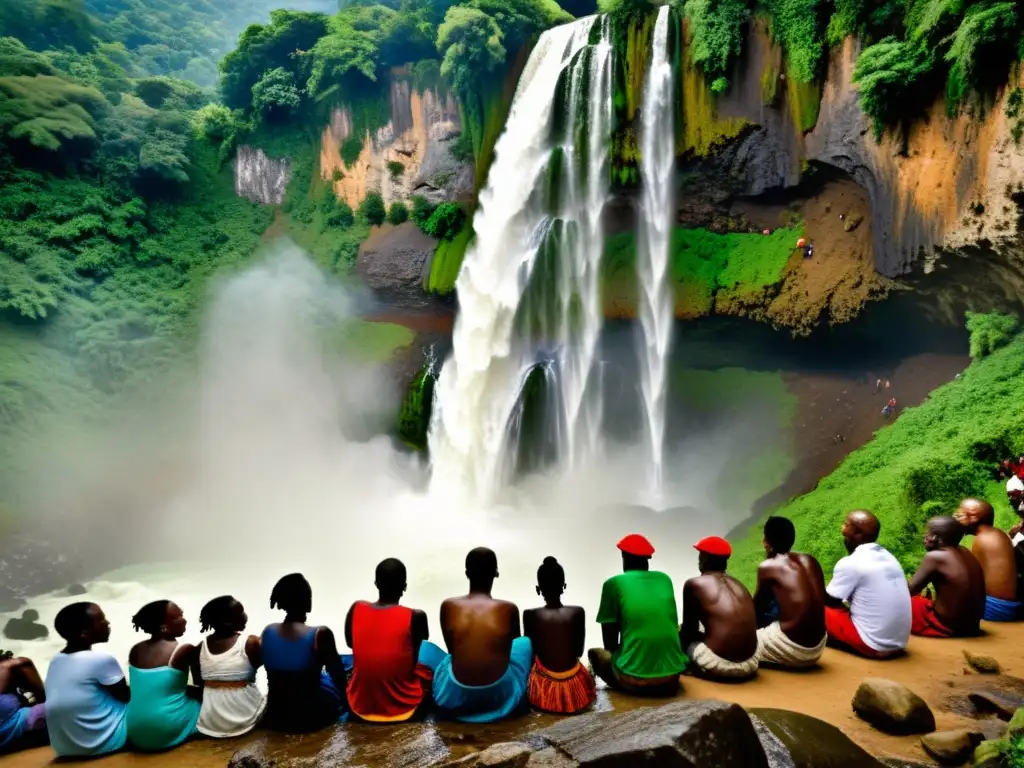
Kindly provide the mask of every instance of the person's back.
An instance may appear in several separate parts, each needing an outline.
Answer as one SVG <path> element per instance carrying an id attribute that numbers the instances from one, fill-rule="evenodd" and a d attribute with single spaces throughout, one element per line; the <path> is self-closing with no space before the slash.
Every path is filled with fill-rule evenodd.
<path id="1" fill-rule="evenodd" d="M 405 565 L 397 559 L 389 558 L 378 564 L 375 574 L 375 584 L 378 590 L 378 602 L 358 601 L 353 604 L 346 618 L 345 632 L 347 641 L 352 650 L 353 667 L 349 680 L 348 694 L 351 711 L 356 717 L 368 722 L 399 722 L 408 720 L 416 715 L 424 700 L 424 682 L 429 676 L 418 663 L 421 650 L 429 637 L 427 618 L 423 612 L 398 604 L 408 585 Z"/>
<path id="2" fill-rule="evenodd" d="M 266 699 L 255 685 L 256 669 L 262 664 L 259 637 L 242 634 L 247 626 L 248 617 L 241 603 L 228 594 L 209 601 L 200 612 L 201 630 L 210 633 L 201 643 L 193 661 L 193 674 L 198 684 L 203 686 L 202 705 L 196 729 L 204 735 L 214 738 L 233 738 L 250 732 L 260 720 L 266 708 Z"/>
<path id="3" fill-rule="evenodd" d="M 791 552 L 766 562 L 761 565 L 772 584 L 772 593 L 778 606 L 780 629 L 794 642 L 805 647 L 814 647 L 825 636 L 824 597 L 825 588 L 822 570 L 817 560 L 810 554 Z"/>
<path id="4" fill-rule="evenodd" d="M 942 549 L 943 556 L 937 567 L 938 576 L 935 581 L 935 610 L 940 620 L 959 634 L 973 635 L 978 633 L 985 606 L 985 578 L 980 563 L 970 551 L 960 545 Z"/>
<path id="5" fill-rule="evenodd" d="M 86 603 L 76 603 L 61 610 L 55 621 L 57 633 L 69 643 L 50 663 L 45 682 L 47 697 L 47 726 L 53 748 L 59 757 L 83 757 L 103 755 L 123 749 L 127 739 L 126 714 L 130 694 L 121 667 L 113 656 L 92 649 L 91 645 L 109 641 L 109 625 L 98 605 Z"/>
<path id="6" fill-rule="evenodd" d="M 994 527 L 994 510 L 990 503 L 977 499 L 965 499 L 954 516 L 967 532 L 974 535 L 971 551 L 980 564 L 985 577 L 986 605 L 984 619 L 990 621 L 1013 621 L 1020 618 L 1021 606 L 1017 596 L 1018 578 L 1016 557 L 1012 541 L 1006 533 Z"/>
<path id="7" fill-rule="evenodd" d="M 466 596 L 445 600 L 440 611 L 441 628 L 448 651 L 446 655 L 420 659 L 434 671 L 433 692 L 436 706 L 450 716 L 464 722 L 491 722 L 504 718 L 516 711 L 525 703 L 533 649 L 528 638 L 520 637 L 519 610 L 514 604 L 490 597 L 493 582 L 498 576 L 496 554 L 487 548 L 476 548 L 467 555 L 465 568 L 471 589 Z"/>
<path id="8" fill-rule="evenodd" d="M 547 557 L 538 570 L 538 592 L 544 597 L 545 606 L 525 611 L 523 617 L 524 635 L 531 640 L 535 658 L 529 681 L 529 699 L 533 707 L 557 714 L 572 714 L 582 711 L 591 705 L 596 697 L 596 690 L 593 678 L 580 662 L 584 650 L 585 634 L 585 611 L 581 606 L 562 606 L 561 596 L 565 588 L 564 571 L 555 558 Z"/>
<path id="9" fill-rule="evenodd" d="M 471 686 L 485 686 L 494 683 L 506 672 L 510 658 L 512 641 L 518 634 L 518 609 L 514 604 L 485 595 L 472 594 L 461 597 L 445 600 L 441 608 L 441 621 L 455 676 L 461 684 Z"/>
<path id="10" fill-rule="evenodd" d="M 755 654 L 757 646 L 756 629 L 756 617 L 752 597 L 744 585 L 729 574 L 722 572 L 699 576 L 692 580 L 692 587 L 701 610 L 701 621 L 705 629 L 705 643 L 713 651 L 724 659 L 737 662 L 745 661 Z"/>
<path id="11" fill-rule="evenodd" d="M 622 674 L 636 679 L 659 678 L 681 672 L 685 662 L 680 665 L 681 651 L 678 640 L 678 614 L 674 588 L 670 576 L 660 571 L 630 570 L 612 577 L 606 581 L 606 591 L 617 596 L 617 607 L 606 605 L 603 597 L 598 617 L 598 622 L 612 610 L 617 610 L 622 640 L 619 650 L 614 656 L 615 667 Z"/>
<path id="12" fill-rule="evenodd" d="M 179 645 L 177 641 L 185 632 L 186 621 L 179 607 L 170 601 L 160 600 L 146 605 L 133 618 L 134 628 L 151 634 L 150 639 L 133 646 L 129 658 L 129 677 L 133 696 L 128 705 L 126 719 L 128 740 L 135 748 L 145 751 L 164 751 L 182 743 L 194 733 L 201 705 L 197 698 L 187 695 L 188 664 L 193 650 L 191 645 Z"/>

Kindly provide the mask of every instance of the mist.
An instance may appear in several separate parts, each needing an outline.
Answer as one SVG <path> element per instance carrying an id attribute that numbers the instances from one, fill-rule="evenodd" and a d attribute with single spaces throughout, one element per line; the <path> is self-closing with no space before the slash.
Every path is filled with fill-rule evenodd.
<path id="1" fill-rule="evenodd" d="M 388 433 L 403 390 L 389 366 L 361 363 L 339 339 L 358 317 L 359 303 L 345 287 L 327 276 L 295 245 L 281 242 L 258 257 L 248 269 L 215 282 L 204 314 L 198 359 L 125 401 L 112 427 L 82 432 L 49 458 L 38 474 L 62 478 L 39 494 L 76 523 L 64 530 L 79 539 L 89 577 L 87 598 L 101 603 L 115 627 L 110 649 L 123 658 L 133 641 L 128 618 L 149 599 L 176 600 L 194 621 L 203 602 L 228 592 L 245 601 L 255 632 L 275 617 L 268 607 L 269 592 L 277 577 L 302 570 L 314 586 L 314 621 L 339 627 L 352 600 L 373 597 L 373 568 L 383 557 L 401 557 L 410 570 L 406 604 L 424 608 L 433 621 L 442 598 L 465 591 L 464 553 L 481 544 L 497 551 L 500 574 L 494 593 L 528 607 L 536 602 L 534 574 L 543 557 L 554 554 L 566 568 L 570 600 L 595 611 L 602 581 L 620 569 L 616 540 L 631 531 L 648 534 L 657 549 L 654 566 L 671 574 L 677 586 L 696 569 L 692 543 L 706 534 L 723 533 L 749 514 L 749 504 L 726 510 L 714 505 L 714 488 L 729 459 L 750 437 L 757 413 L 739 411 L 711 424 L 682 423 L 666 466 L 669 483 L 661 514 L 641 505 L 645 453 L 626 437 L 609 438 L 600 458 L 575 472 L 534 475 L 505 490 L 492 506 L 459 502 L 459 494 L 430 495 L 425 463 L 396 445 Z M 55 593 L 29 601 L 47 625 L 69 597 Z M 54 639 L 13 651 L 49 656 L 60 648 Z"/>

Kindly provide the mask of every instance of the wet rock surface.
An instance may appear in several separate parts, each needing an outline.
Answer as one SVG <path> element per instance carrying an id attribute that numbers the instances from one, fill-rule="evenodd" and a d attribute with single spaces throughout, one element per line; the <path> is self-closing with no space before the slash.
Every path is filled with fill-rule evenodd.
<path id="1" fill-rule="evenodd" d="M 787 710 L 754 708 L 749 713 L 772 768 L 782 768 L 787 765 L 796 768 L 880 768 L 881 764 L 834 726 L 816 718 Z M 773 748 L 771 740 L 766 735 L 773 737 L 785 751 L 784 755 Z"/>
<path id="2" fill-rule="evenodd" d="M 290 161 L 286 158 L 272 159 L 261 149 L 243 145 L 238 149 L 234 163 L 236 195 L 257 203 L 278 205 L 282 203 L 290 176 Z"/>
<path id="3" fill-rule="evenodd" d="M 961 729 L 930 733 L 922 737 L 921 742 L 926 753 L 942 765 L 959 765 L 965 762 L 973 753 L 975 748 L 984 738 L 979 730 Z"/>
<path id="4" fill-rule="evenodd" d="M 931 710 L 923 699 L 907 687 L 893 681 L 881 678 L 869 678 L 862 681 L 855 694 L 852 703 L 853 708 L 857 715 L 875 727 L 887 733 L 901 735 L 930 732 L 935 730 L 935 719 Z"/>
<path id="5" fill-rule="evenodd" d="M 67 537 L 52 540 L 43 532 L 27 531 L 4 536 L 0 544 L 0 611 L 7 612 L 20 608 L 30 596 L 44 594 L 64 586 L 83 573 L 76 548 Z"/>
<path id="6" fill-rule="evenodd" d="M 435 303 L 422 287 L 428 264 L 438 242 L 423 233 L 410 221 L 397 226 L 391 226 L 376 232 L 361 246 L 356 263 L 357 273 L 378 298 L 394 308 L 419 309 L 431 306 Z"/>

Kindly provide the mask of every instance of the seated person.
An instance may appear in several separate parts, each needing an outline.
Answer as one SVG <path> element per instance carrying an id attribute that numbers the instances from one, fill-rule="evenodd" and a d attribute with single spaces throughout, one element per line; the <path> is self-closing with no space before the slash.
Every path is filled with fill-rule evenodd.
<path id="1" fill-rule="evenodd" d="M 429 636 L 427 616 L 423 611 L 400 606 L 400 600 L 407 587 L 407 570 L 400 560 L 389 558 L 377 565 L 374 583 L 378 590 L 378 600 L 374 603 L 359 601 L 353 604 L 346 617 L 345 630 L 346 643 L 352 648 L 353 667 L 348 681 L 348 697 L 351 714 L 363 721 L 385 723 L 407 721 L 422 710 L 425 698 L 428 702 L 432 674 L 428 668 L 418 664 L 421 648 Z M 432 652 L 436 655 L 441 651 L 435 647 Z"/>
<path id="2" fill-rule="evenodd" d="M 125 746 L 127 738 L 126 713 L 130 691 L 121 668 L 114 656 L 91 649 L 93 645 L 107 642 L 110 637 L 110 625 L 100 607 L 94 603 L 82 602 L 65 606 L 55 617 L 55 630 L 66 642 L 65 647 L 50 663 L 45 682 L 47 698 L 47 726 L 52 746 L 58 757 L 92 757 L 116 752 Z"/>
<path id="3" fill-rule="evenodd" d="M 825 616 L 825 587 L 823 573 L 818 561 L 811 555 L 791 551 L 796 535 L 794 525 L 788 518 L 772 516 L 766 521 L 763 533 L 763 543 L 767 559 L 759 567 L 754 602 L 758 617 L 758 651 L 759 663 L 791 668 L 804 668 L 816 665 L 826 647 Z"/>
<path id="4" fill-rule="evenodd" d="M 150 637 L 134 646 L 129 653 L 129 679 L 132 695 L 127 708 L 127 735 L 132 747 L 144 751 L 162 751 L 178 746 L 195 733 L 201 705 L 197 689 L 187 687 L 189 666 L 195 648 L 189 644 L 179 644 L 178 639 L 184 635 L 187 623 L 179 606 L 168 600 L 157 600 L 146 605 L 132 618 L 134 629 L 148 633 Z"/>
<path id="5" fill-rule="evenodd" d="M 526 702 L 527 684 L 532 658 L 530 639 L 520 637 L 520 614 L 516 604 L 490 597 L 493 582 L 498 576 L 496 554 L 489 549 L 477 547 L 467 555 L 465 566 L 470 586 L 466 596 L 446 599 L 441 606 L 440 619 L 442 632 L 449 654 L 422 654 L 421 659 L 434 671 L 433 696 L 436 707 L 445 715 L 466 723 L 489 723 L 505 718 L 521 709 Z"/>
<path id="6" fill-rule="evenodd" d="M 584 651 L 586 622 L 584 608 L 577 606 L 563 606 L 561 597 L 566 587 L 564 570 L 554 557 L 546 557 L 537 572 L 537 591 L 544 599 L 544 607 L 525 611 L 523 615 L 524 634 L 531 642 L 535 656 L 528 684 L 528 697 L 532 706 L 540 710 L 556 714 L 576 714 L 590 707 L 596 699 L 596 688 L 592 675 L 579 661 Z"/>
<path id="7" fill-rule="evenodd" d="M 0 660 L 0 755 L 20 750 L 42 746 L 48 743 L 46 719 L 45 688 L 32 661 L 26 658 L 12 658 Z"/>
<path id="8" fill-rule="evenodd" d="M 1009 536 L 1004 532 L 994 527 L 994 509 L 988 502 L 977 499 L 964 499 L 954 516 L 968 534 L 974 536 L 971 551 L 981 565 L 985 578 L 986 598 L 984 620 L 996 622 L 1016 621 L 1021 618 L 1021 603 L 1017 600 L 1018 573 L 1014 547 Z"/>
<path id="9" fill-rule="evenodd" d="M 903 652 L 909 640 L 912 621 L 911 599 L 905 574 L 896 558 L 877 543 L 881 525 L 872 513 L 860 509 L 849 513 L 842 527 L 845 548 L 850 553 L 836 564 L 831 581 L 826 588 L 825 619 L 829 645 L 870 658 L 883 659 L 890 658 Z"/>
<path id="10" fill-rule="evenodd" d="M 928 521 L 924 544 L 927 553 L 910 582 L 913 615 L 912 634 L 930 637 L 960 637 L 977 635 L 985 608 L 985 582 L 982 568 L 972 553 L 959 545 L 964 533 L 962 526 L 952 517 L 934 517 Z M 929 585 L 934 585 L 935 601 L 920 594 Z"/>
<path id="11" fill-rule="evenodd" d="M 199 618 L 202 631 L 209 633 L 192 656 L 192 672 L 195 683 L 203 689 L 202 703 L 197 726 L 198 733 L 215 738 L 233 738 L 249 733 L 262 718 L 266 705 L 266 699 L 255 684 L 256 670 L 262 665 L 260 639 L 254 635 L 243 635 L 248 623 L 248 617 L 242 604 L 230 595 L 214 598 L 202 608 Z"/>
<path id="12" fill-rule="evenodd" d="M 1021 522 L 1011 527 L 1008 533 L 1014 548 L 1017 571 L 1017 601 L 1024 604 L 1024 530 L 1024 481 L 1013 475 L 1007 482 L 1006 487 L 1009 504 Z"/>
<path id="13" fill-rule="evenodd" d="M 646 538 L 637 534 L 629 534 L 616 545 L 622 553 L 623 572 L 606 580 L 603 586 L 597 622 L 601 624 L 604 649 L 590 649 L 588 655 L 594 674 L 611 687 L 636 695 L 673 696 L 679 689 L 679 676 L 685 669 L 688 661 L 681 648 L 679 638 L 678 611 L 672 581 L 665 573 L 648 570 L 655 549 Z"/>
<path id="14" fill-rule="evenodd" d="M 268 695 L 263 725 L 271 729 L 294 733 L 311 732 L 339 722 L 347 712 L 347 678 L 332 630 L 326 627 L 307 626 L 306 619 L 312 608 L 312 596 L 310 584 L 300 573 L 283 576 L 272 589 L 270 607 L 285 610 L 284 622 L 268 625 L 261 634 L 262 661 L 267 671 Z"/>
<path id="15" fill-rule="evenodd" d="M 47 627 L 38 623 L 39 615 L 37 611 L 30 609 L 23 612 L 21 618 L 12 618 L 8 620 L 4 627 L 3 633 L 6 638 L 24 641 L 30 641 L 44 639 L 50 635 Z"/>
<path id="16" fill-rule="evenodd" d="M 757 622 L 753 599 L 744 585 L 726 572 L 728 560 L 732 552 L 730 544 L 721 537 L 708 537 L 697 542 L 699 576 L 685 581 L 683 589 L 683 620 L 680 632 L 680 641 L 692 663 L 691 671 L 708 678 L 737 680 L 752 677 L 758 670 L 758 647 Z"/>

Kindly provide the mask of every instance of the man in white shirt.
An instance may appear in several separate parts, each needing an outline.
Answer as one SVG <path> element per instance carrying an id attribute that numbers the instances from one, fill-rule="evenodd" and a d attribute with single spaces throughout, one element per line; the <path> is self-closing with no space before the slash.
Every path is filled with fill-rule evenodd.
<path id="1" fill-rule="evenodd" d="M 831 582 L 826 588 L 826 628 L 830 645 L 871 658 L 883 659 L 898 655 L 906 648 L 911 633 L 912 619 L 911 599 L 905 573 L 894 556 L 876 542 L 881 528 L 878 519 L 870 512 L 858 510 L 848 514 L 842 528 L 845 547 L 850 554 L 836 564 Z"/>

